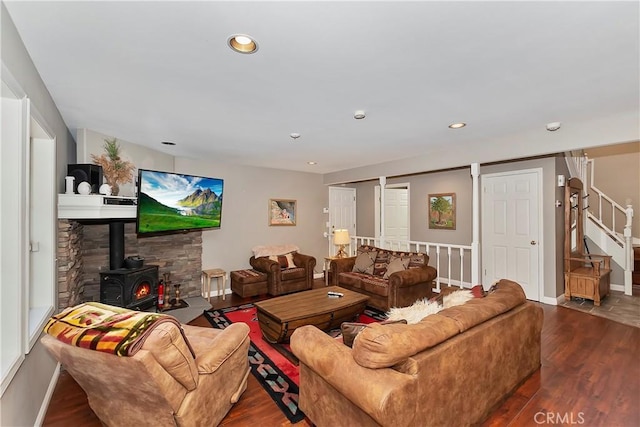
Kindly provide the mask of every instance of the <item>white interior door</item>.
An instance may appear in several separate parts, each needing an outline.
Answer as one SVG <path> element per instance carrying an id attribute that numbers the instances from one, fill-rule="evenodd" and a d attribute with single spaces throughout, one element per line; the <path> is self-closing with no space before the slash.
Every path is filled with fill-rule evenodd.
<path id="1" fill-rule="evenodd" d="M 375 186 L 375 209 L 376 215 L 375 220 L 376 238 L 380 237 L 380 232 L 384 227 L 384 238 L 392 240 L 408 241 L 410 233 L 409 228 L 409 216 L 410 212 L 409 205 L 409 191 L 408 184 L 403 184 L 398 187 L 389 187 L 385 188 L 384 207 L 384 226 L 380 226 L 380 186 Z"/>
<path id="2" fill-rule="evenodd" d="M 541 293 L 540 288 L 540 256 L 542 249 L 540 238 L 542 229 L 542 219 L 540 198 L 542 170 L 519 171 L 486 175 L 482 176 L 483 189 L 482 202 L 482 249 L 483 283 L 490 284 L 503 278 L 512 280 L 520 284 L 525 291 L 527 299 L 539 301 Z"/>
<path id="3" fill-rule="evenodd" d="M 329 187 L 329 212 L 328 233 L 329 255 L 334 256 L 337 250 L 333 242 L 333 231 L 337 229 L 348 229 L 350 237 L 356 235 L 356 189 L 345 187 Z M 344 248 L 351 254 L 351 248 Z"/>

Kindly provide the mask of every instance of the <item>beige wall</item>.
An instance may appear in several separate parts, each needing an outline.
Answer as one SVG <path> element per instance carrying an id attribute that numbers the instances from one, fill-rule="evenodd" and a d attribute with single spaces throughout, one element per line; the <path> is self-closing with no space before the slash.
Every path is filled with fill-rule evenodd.
<path id="1" fill-rule="evenodd" d="M 67 163 L 75 161 L 75 143 L 47 89 L 30 58 L 5 7 L 3 2 L 0 9 L 1 27 L 1 52 L 3 69 L 9 72 L 17 85 L 23 90 L 31 102 L 32 112 L 39 115 L 56 136 L 56 172 L 58 187 L 61 191 L 64 187 L 64 179 Z M 40 343 L 36 343 L 24 360 L 18 371 L 0 399 L 0 426 L 27 426 L 35 424 L 52 379 L 56 372 L 57 364 Z M 3 74 L 3 80 L 8 77 Z"/>
<path id="2" fill-rule="evenodd" d="M 472 182 L 469 168 L 449 171 L 426 173 L 401 177 L 387 178 L 387 185 L 402 183 L 408 183 L 410 190 L 410 240 L 425 241 L 438 243 L 471 244 L 471 220 L 472 216 L 471 201 Z M 450 192 L 456 193 L 456 230 L 437 230 L 428 228 L 428 195 L 438 193 L 449 193 Z M 350 185 L 356 188 L 357 202 L 357 234 L 361 236 L 374 236 L 375 232 L 374 223 L 375 186 L 380 184 L 378 180 L 372 180 Z"/>
<path id="3" fill-rule="evenodd" d="M 633 237 L 640 238 L 640 141 L 624 144 L 587 149 L 587 154 L 590 159 L 594 159 L 594 185 L 619 204 L 626 207 L 627 199 L 631 200 L 635 213 L 632 224 Z M 596 207 L 596 201 L 590 198 L 591 211 Z M 621 224 L 623 220 L 616 216 L 617 223 Z"/>
<path id="4" fill-rule="evenodd" d="M 322 176 L 317 174 L 225 164 L 210 161 L 175 158 L 175 172 L 215 177 L 224 179 L 223 206 L 220 229 L 203 231 L 203 251 L 202 262 L 203 268 L 222 268 L 228 273 L 233 270 L 249 268 L 249 260 L 252 246 L 292 243 L 299 246 L 302 253 L 313 255 L 317 260 L 316 272 L 321 272 L 323 258 L 327 252 L 326 240 L 323 236 L 326 215 L 322 213 L 322 208 L 328 206 L 328 188 L 322 184 Z M 297 218 L 295 226 L 268 226 L 268 205 L 271 198 L 293 199 L 297 201 Z"/>

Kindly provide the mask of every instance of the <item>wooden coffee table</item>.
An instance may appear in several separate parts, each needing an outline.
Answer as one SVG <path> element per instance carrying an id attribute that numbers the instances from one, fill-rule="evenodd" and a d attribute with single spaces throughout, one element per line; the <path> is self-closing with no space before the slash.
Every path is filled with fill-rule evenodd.
<path id="1" fill-rule="evenodd" d="M 259 325 L 265 340 L 272 343 L 279 343 L 288 341 L 291 335 L 296 328 L 307 325 L 313 325 L 324 331 L 339 327 L 342 322 L 355 320 L 359 314 L 363 312 L 369 297 L 365 295 L 335 286 L 332 286 L 286 295 L 255 303 Z M 327 295 L 329 291 L 344 293 L 344 297 L 332 298 Z"/>

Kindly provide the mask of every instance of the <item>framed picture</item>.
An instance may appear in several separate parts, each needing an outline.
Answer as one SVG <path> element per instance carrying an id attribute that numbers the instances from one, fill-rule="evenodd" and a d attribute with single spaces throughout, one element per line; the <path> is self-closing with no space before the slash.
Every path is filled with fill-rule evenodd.
<path id="1" fill-rule="evenodd" d="M 455 193 L 441 193 L 439 194 L 429 194 L 428 199 L 429 207 L 428 205 L 429 216 L 428 220 L 430 229 L 441 229 L 456 230 L 456 216 L 455 207 L 456 203 L 455 198 Z"/>
<path id="2" fill-rule="evenodd" d="M 276 199 L 270 199 L 269 204 L 269 226 L 295 226 L 297 218 L 296 200 Z"/>

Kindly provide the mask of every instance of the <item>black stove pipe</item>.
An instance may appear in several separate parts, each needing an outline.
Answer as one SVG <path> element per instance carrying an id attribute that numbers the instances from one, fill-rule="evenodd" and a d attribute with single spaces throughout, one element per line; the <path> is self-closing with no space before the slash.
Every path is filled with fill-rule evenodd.
<path id="1" fill-rule="evenodd" d="M 124 246 L 125 240 L 124 225 L 124 221 L 111 221 L 109 224 L 109 255 L 110 269 L 115 270 L 123 268 L 124 264 Z"/>

